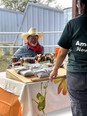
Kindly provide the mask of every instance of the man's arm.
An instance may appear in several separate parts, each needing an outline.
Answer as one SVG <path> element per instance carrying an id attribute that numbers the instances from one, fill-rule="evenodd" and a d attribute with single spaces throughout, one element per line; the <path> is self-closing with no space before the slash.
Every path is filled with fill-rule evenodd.
<path id="1" fill-rule="evenodd" d="M 57 56 L 56 62 L 53 70 L 50 74 L 49 78 L 52 82 L 53 78 L 55 78 L 57 76 L 57 72 L 59 68 L 63 62 L 65 58 L 68 53 L 69 49 L 66 49 L 61 47 Z"/>

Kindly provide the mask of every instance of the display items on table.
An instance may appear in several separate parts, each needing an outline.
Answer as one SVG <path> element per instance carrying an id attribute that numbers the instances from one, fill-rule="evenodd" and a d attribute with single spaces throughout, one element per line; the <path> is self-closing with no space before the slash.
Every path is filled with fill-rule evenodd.
<path id="1" fill-rule="evenodd" d="M 51 61 L 49 62 L 54 63 L 55 55 L 56 54 L 47 53 L 43 55 L 41 54 L 37 54 L 35 57 L 36 61 L 40 62 L 47 61 Z"/>
<path id="2" fill-rule="evenodd" d="M 53 69 L 55 62 L 55 55 L 53 54 L 48 54 L 40 55 L 40 54 L 33 57 L 20 58 L 20 65 L 12 67 L 12 69 L 7 69 L 6 72 L 6 77 L 12 79 L 22 82 L 25 84 L 25 88 L 24 86 L 22 91 L 21 89 L 22 92 L 19 98 L 20 98 L 20 102 L 22 105 L 22 109 L 25 109 L 25 110 L 22 111 L 22 115 L 25 116 L 33 116 L 44 115 L 50 112 L 55 111 L 55 110 L 64 108 L 69 106 L 69 101 L 67 95 L 66 78 L 66 69 L 62 68 L 64 67 L 58 69 L 58 74 L 56 78 L 56 79 L 53 80 L 53 82 L 50 82 L 49 79 L 49 75 L 50 73 Z M 27 103 L 25 100 L 23 102 L 22 98 L 27 100 Z M 26 103 L 26 109 L 24 107 L 25 105 L 25 101 Z M 36 83 L 37 81 L 38 83 L 38 84 Z M 21 96 L 22 95 L 24 96 Z"/>
<path id="3" fill-rule="evenodd" d="M 35 57 L 24 57 L 24 63 L 32 63 L 30 64 L 35 63 Z"/>
<path id="4" fill-rule="evenodd" d="M 11 58 L 12 62 L 13 63 L 17 62 L 17 57 L 12 56 Z"/>
<path id="5" fill-rule="evenodd" d="M 20 65 L 22 65 L 23 67 L 24 59 L 22 58 L 20 58 Z"/>
<path id="6" fill-rule="evenodd" d="M 24 66 L 15 67 L 14 69 L 17 73 L 22 75 L 26 77 L 36 76 L 37 77 L 48 77 L 53 68 L 53 67 L 54 66 L 49 63 L 45 63 L 47 62 L 43 63 L 37 63 L 31 64 L 27 64 Z M 49 64 L 50 66 L 51 67 L 48 66 Z"/>
<path id="7" fill-rule="evenodd" d="M 53 54 L 47 53 L 43 55 L 42 54 L 38 54 L 34 57 L 21 57 L 19 61 L 12 62 L 12 67 L 13 65 L 12 69 L 13 67 L 17 73 L 22 75 L 26 77 L 36 76 L 39 77 L 48 77 L 50 73 L 51 72 L 54 65 L 54 63 L 55 55 Z"/>
<path id="8" fill-rule="evenodd" d="M 17 66 L 22 65 L 23 67 L 23 65 L 28 63 L 32 64 L 38 62 L 49 61 L 50 63 L 54 63 L 55 55 L 56 54 L 47 53 L 45 54 L 41 55 L 43 54 L 38 54 L 34 57 L 29 57 L 31 56 L 27 57 L 29 56 L 25 57 L 21 57 L 19 61 L 18 61 L 16 57 L 12 56 L 12 59 L 11 57 L 12 61 L 12 66 Z"/>
<path id="9" fill-rule="evenodd" d="M 42 54 L 38 54 L 34 57 L 28 57 L 20 58 L 20 65 L 17 66 L 17 65 L 11 68 L 13 69 L 12 72 L 13 74 L 13 70 L 20 75 L 31 79 L 30 80 L 29 82 L 32 81 L 30 82 L 34 81 L 35 78 L 37 81 L 41 79 L 42 77 L 43 79 L 41 80 L 48 80 L 48 78 L 50 74 L 51 70 L 52 71 L 55 64 L 56 59 L 55 58 L 55 54 L 47 53 L 43 55 Z M 10 74 L 9 70 L 7 70 L 6 73 L 7 75 Z M 17 77 L 19 76 L 16 74 L 14 74 L 18 76 Z M 62 66 L 61 66 L 62 68 L 64 67 Z"/>

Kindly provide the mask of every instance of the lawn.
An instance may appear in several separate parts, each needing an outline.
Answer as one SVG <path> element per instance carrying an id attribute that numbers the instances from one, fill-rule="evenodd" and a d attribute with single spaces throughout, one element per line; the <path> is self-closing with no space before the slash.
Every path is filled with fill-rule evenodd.
<path id="1" fill-rule="evenodd" d="M 9 66 L 9 62 L 11 57 L 11 55 L 3 55 L 5 56 L 0 56 L 0 72 L 6 71 L 7 67 Z"/>

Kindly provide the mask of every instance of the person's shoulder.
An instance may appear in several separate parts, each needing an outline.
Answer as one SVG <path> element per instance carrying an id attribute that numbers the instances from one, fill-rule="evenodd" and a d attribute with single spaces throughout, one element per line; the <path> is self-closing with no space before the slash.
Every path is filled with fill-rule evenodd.
<path id="1" fill-rule="evenodd" d="M 68 21 L 68 24 L 75 22 L 78 18 L 79 17 L 75 17 L 71 19 Z"/>
<path id="2" fill-rule="evenodd" d="M 41 49 L 44 49 L 44 46 L 43 45 L 39 45 L 43 48 Z"/>
<path id="3" fill-rule="evenodd" d="M 71 23 L 78 21 L 85 16 L 83 15 L 85 14 L 80 14 L 82 15 L 79 15 L 73 18 L 68 22 Z"/>
<path id="4" fill-rule="evenodd" d="M 75 17 L 71 19 L 67 22 L 67 25 L 73 25 L 79 21 L 81 19 L 79 19 L 81 16 L 82 15 Z"/>
<path id="5" fill-rule="evenodd" d="M 41 47 L 44 47 L 42 44 Z"/>
<path id="6" fill-rule="evenodd" d="M 21 49 L 29 49 L 30 47 L 26 44 L 22 46 L 21 45 Z"/>
<path id="7" fill-rule="evenodd" d="M 26 47 L 29 45 L 25 44 L 22 46 Z"/>

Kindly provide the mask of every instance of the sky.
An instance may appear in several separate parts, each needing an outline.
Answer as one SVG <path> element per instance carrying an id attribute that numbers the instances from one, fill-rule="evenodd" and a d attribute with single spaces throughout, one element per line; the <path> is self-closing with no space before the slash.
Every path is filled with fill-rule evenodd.
<path id="1" fill-rule="evenodd" d="M 59 5 L 60 7 L 61 5 L 63 9 L 64 8 L 72 7 L 72 0 L 54 0 L 54 1 L 50 3 L 50 6 L 54 7 L 55 6 Z"/>
<path id="2" fill-rule="evenodd" d="M 72 0 L 57 0 L 57 2 L 61 4 L 64 8 L 71 7 L 72 7 Z"/>

